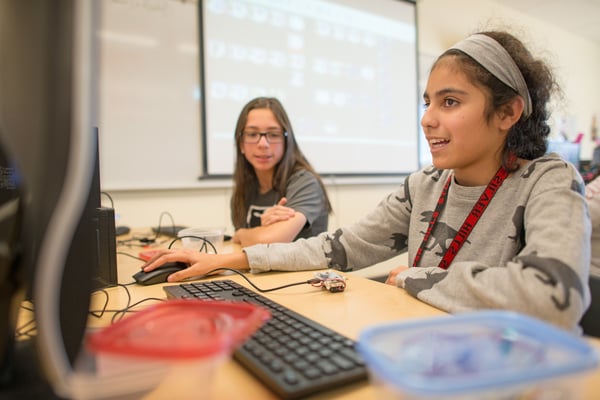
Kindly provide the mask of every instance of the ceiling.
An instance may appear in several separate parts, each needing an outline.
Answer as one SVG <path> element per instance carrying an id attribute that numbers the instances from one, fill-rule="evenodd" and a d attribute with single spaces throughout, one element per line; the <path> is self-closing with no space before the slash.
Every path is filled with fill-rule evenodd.
<path id="1" fill-rule="evenodd" d="M 563 29 L 587 38 L 600 45 L 600 0 L 495 0 L 498 4 L 526 13 L 531 16 L 555 25 Z"/>

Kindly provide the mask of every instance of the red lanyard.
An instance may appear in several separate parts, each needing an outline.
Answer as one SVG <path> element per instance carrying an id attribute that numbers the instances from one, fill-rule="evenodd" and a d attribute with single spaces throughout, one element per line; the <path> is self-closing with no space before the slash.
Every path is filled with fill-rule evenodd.
<path id="1" fill-rule="evenodd" d="M 439 268 L 447 269 L 458 252 L 468 237 L 500 186 L 508 175 L 508 171 L 501 167 L 490 181 L 478 200 L 475 204 L 463 223 L 443 257 L 439 264 Z M 448 192 L 452 179 L 452 174 L 446 182 L 435 208 L 420 246 L 414 258 L 413 267 L 417 267 L 428 241 L 447 200 Z"/>

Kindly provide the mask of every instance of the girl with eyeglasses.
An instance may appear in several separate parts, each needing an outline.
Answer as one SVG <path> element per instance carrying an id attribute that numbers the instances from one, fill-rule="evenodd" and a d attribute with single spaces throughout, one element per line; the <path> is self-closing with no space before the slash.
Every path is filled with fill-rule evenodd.
<path id="1" fill-rule="evenodd" d="M 323 182 L 301 151 L 296 141 L 290 120 L 281 102 L 277 98 L 259 97 L 248 102 L 241 111 L 235 129 L 236 157 L 234 175 L 234 186 L 231 202 L 232 220 L 235 230 L 232 240 L 244 246 L 260 243 L 289 242 L 302 238 L 314 236 L 328 229 L 328 217 L 332 208 Z"/>

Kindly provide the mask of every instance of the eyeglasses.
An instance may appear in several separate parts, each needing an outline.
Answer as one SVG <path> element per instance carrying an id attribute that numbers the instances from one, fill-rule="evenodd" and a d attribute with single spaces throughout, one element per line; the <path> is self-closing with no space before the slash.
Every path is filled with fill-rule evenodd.
<path id="1" fill-rule="evenodd" d="M 287 132 L 272 131 L 274 132 L 243 132 L 242 135 L 243 142 L 249 144 L 257 144 L 263 136 L 264 136 L 269 144 L 278 144 L 283 142 L 285 137 L 287 137 Z"/>

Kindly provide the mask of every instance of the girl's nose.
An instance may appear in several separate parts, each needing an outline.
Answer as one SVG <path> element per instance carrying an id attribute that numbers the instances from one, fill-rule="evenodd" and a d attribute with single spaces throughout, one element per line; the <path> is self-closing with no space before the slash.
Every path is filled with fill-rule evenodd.
<path id="1" fill-rule="evenodd" d="M 424 110 L 421 120 L 421 126 L 425 129 L 429 127 L 434 127 L 437 123 L 437 119 L 435 118 L 435 114 L 433 110 L 429 107 Z"/>

